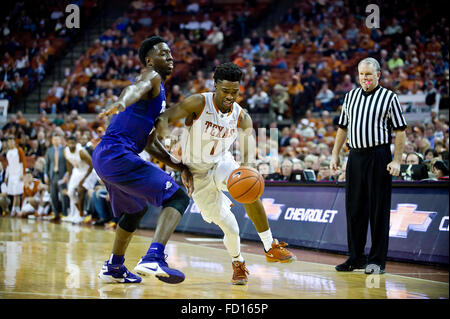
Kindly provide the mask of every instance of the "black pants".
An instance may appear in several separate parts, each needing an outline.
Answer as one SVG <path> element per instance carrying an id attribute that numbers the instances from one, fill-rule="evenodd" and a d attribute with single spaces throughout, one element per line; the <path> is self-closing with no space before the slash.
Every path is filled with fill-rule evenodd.
<path id="1" fill-rule="evenodd" d="M 390 149 L 388 145 L 384 145 L 364 150 L 351 150 L 348 159 L 346 173 L 346 199 L 347 233 L 348 247 L 350 255 L 350 259 L 354 261 L 364 258 L 364 250 L 366 242 L 369 220 L 370 222 L 371 236 L 372 244 L 368 258 L 368 262 L 377 264 L 384 268 L 388 249 L 390 212 L 392 183 L 392 178 L 387 169 L 387 165 L 392 161 L 392 157 Z"/>
<path id="2" fill-rule="evenodd" d="M 49 191 L 51 198 L 51 202 L 52 210 L 55 216 L 58 217 L 61 212 L 63 216 L 67 216 L 66 212 L 68 207 L 70 203 L 68 201 L 65 197 L 68 197 L 62 195 L 61 192 L 63 188 L 62 185 L 58 184 L 58 181 L 61 179 L 56 175 L 51 178 L 50 179 Z M 60 196 L 62 197 L 62 201 L 60 200 Z"/>

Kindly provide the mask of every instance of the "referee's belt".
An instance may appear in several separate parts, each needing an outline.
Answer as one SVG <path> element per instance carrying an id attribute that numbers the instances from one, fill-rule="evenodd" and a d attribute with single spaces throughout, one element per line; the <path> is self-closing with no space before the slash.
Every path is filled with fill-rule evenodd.
<path id="1" fill-rule="evenodd" d="M 368 152 L 378 150 L 384 148 L 388 148 L 390 151 L 390 145 L 388 144 L 383 144 L 371 147 L 363 148 L 351 148 L 347 142 L 347 147 L 348 147 L 350 151 L 355 152 Z"/>

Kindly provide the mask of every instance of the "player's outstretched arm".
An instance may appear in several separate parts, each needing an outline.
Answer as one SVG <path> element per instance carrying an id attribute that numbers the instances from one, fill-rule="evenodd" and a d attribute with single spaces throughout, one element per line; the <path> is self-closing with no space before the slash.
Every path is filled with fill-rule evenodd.
<path id="1" fill-rule="evenodd" d="M 243 110 L 240 118 L 238 127 L 239 133 L 239 140 L 241 156 L 242 161 L 241 162 L 241 166 L 248 166 L 253 167 L 255 162 L 256 156 L 256 143 L 255 139 L 253 135 L 253 123 L 251 118 L 249 114 L 244 110 Z"/>
<path id="2" fill-rule="evenodd" d="M 153 130 L 147 139 L 147 143 L 144 149 L 153 157 L 174 169 L 180 171 L 185 167 L 182 163 L 169 153 L 165 147 L 159 141 L 156 135 L 156 130 Z"/>
<path id="3" fill-rule="evenodd" d="M 124 88 L 120 95 L 118 100 L 111 105 L 108 109 L 100 114 L 101 117 L 113 115 L 118 113 L 122 111 L 127 107 L 131 105 L 144 98 L 148 97 L 148 94 L 153 91 L 158 91 L 158 92 L 153 92 L 152 96 L 159 94 L 160 82 L 161 84 L 161 76 L 157 72 L 153 71 L 144 72 L 144 73 L 137 77 L 135 83 Z"/>
<path id="4" fill-rule="evenodd" d="M 167 109 L 164 113 L 160 115 L 156 121 L 156 132 L 159 137 L 165 139 L 171 135 L 169 128 L 169 124 L 173 124 L 182 119 L 191 116 L 197 117 L 201 113 L 203 109 L 205 104 L 205 100 L 203 95 L 199 94 L 195 94 L 188 97 L 182 101 Z"/>

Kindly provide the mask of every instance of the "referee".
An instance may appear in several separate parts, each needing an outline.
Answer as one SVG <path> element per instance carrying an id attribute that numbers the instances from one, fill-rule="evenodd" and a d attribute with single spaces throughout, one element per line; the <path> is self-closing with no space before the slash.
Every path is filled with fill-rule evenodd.
<path id="1" fill-rule="evenodd" d="M 369 57 L 359 62 L 358 67 L 359 80 L 361 87 L 352 90 L 346 94 L 339 120 L 339 126 L 332 153 L 330 165 L 332 172 L 337 172 L 340 162 L 339 153 L 347 137 L 350 150 L 346 172 L 346 200 L 347 234 L 349 257 L 344 263 L 336 266 L 336 271 L 352 271 L 356 269 L 365 269 L 365 274 L 383 274 L 385 270 L 385 264 L 388 248 L 390 211 L 391 203 L 392 176 L 398 176 L 400 172 L 400 165 L 405 142 L 405 131 L 407 124 L 402 114 L 402 110 L 398 99 L 395 93 L 378 85 L 381 73 L 378 61 Z M 364 256 L 369 220 L 371 232 L 372 245 L 368 257 Z M 392 129 L 395 133 L 395 147 L 393 159 L 390 148 Z"/>

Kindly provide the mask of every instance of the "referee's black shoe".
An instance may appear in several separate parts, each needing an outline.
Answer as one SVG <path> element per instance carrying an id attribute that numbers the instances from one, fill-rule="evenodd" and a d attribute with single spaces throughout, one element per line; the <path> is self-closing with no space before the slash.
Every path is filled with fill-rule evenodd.
<path id="1" fill-rule="evenodd" d="M 354 271 L 352 270 L 359 269 L 365 269 L 367 264 L 367 260 L 365 257 L 364 259 L 360 259 L 355 261 L 350 259 L 346 259 L 348 260 L 341 264 L 340 264 L 335 267 L 336 271 L 347 272 Z"/>

